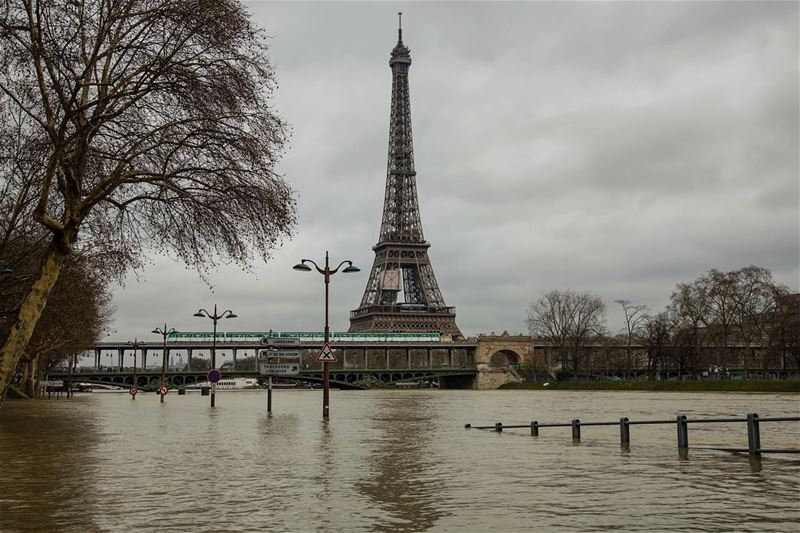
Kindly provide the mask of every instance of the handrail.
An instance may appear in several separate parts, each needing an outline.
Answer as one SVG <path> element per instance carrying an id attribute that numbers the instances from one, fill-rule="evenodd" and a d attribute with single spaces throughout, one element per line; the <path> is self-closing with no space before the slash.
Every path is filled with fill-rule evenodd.
<path id="1" fill-rule="evenodd" d="M 620 418 L 619 422 L 582 422 L 577 418 L 568 423 L 541 423 L 535 420 L 527 424 L 505 424 L 498 422 L 490 426 L 474 426 L 470 424 L 465 424 L 465 429 L 493 430 L 499 433 L 506 429 L 513 429 L 530 428 L 531 436 L 539 436 L 539 428 L 562 427 L 571 427 L 573 442 L 580 441 L 582 426 L 620 426 L 620 445 L 626 449 L 630 444 L 630 425 L 639 425 L 676 424 L 678 449 L 681 454 L 687 453 L 689 447 L 688 442 L 688 424 L 719 423 L 736 423 L 747 422 L 748 448 L 705 447 L 707 449 L 741 452 L 746 452 L 753 456 L 757 456 L 763 453 L 800 453 L 800 449 L 784 448 L 762 448 L 760 441 L 760 422 L 781 422 L 800 421 L 800 416 L 780 416 L 760 418 L 757 413 L 749 413 L 744 418 L 738 417 L 690 419 L 685 415 L 679 415 L 674 419 L 641 420 L 631 421 L 626 417 Z"/>

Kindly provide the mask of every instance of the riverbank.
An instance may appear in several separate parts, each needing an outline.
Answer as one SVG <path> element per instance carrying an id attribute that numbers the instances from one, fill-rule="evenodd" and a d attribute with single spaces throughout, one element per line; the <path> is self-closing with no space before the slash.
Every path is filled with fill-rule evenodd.
<path id="1" fill-rule="evenodd" d="M 507 383 L 499 388 L 504 389 L 533 390 L 556 390 L 649 391 L 684 392 L 718 392 L 722 391 L 741 392 L 800 393 L 800 380 L 756 380 L 720 381 L 713 380 L 703 381 L 658 381 L 633 380 L 629 381 L 557 381 L 549 382 L 546 387 L 542 382 Z"/>

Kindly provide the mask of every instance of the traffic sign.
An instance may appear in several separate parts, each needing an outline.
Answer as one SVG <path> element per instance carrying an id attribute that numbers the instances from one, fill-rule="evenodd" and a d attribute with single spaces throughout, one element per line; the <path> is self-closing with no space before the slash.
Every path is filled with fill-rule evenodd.
<path id="1" fill-rule="evenodd" d="M 329 343 L 325 343 L 320 353 L 316 358 L 316 362 L 336 362 L 337 360 L 336 356 L 331 348 Z"/>
<path id="2" fill-rule="evenodd" d="M 209 382 L 213 384 L 217 383 L 221 378 L 221 372 L 217 369 L 212 369 L 208 372 L 207 377 Z"/>
<path id="3" fill-rule="evenodd" d="M 296 346 L 300 344 L 300 338 L 282 338 L 268 337 L 266 336 L 262 338 L 261 343 L 262 345 L 271 346 Z"/>
<path id="4" fill-rule="evenodd" d="M 162 396 L 164 396 L 168 394 L 168 387 L 165 385 L 163 385 L 159 388 L 158 393 Z"/>
<path id="5" fill-rule="evenodd" d="M 132 387 L 131 387 L 129 391 L 130 395 L 134 396 L 138 393 L 138 389 L 134 386 Z"/>
<path id="6" fill-rule="evenodd" d="M 292 358 L 297 358 L 301 355 L 298 349 L 260 349 L 259 352 L 259 357 L 263 357 Z"/>
<path id="7" fill-rule="evenodd" d="M 297 375 L 300 371 L 300 367 L 299 363 L 262 363 L 260 366 L 260 374 L 281 375 Z"/>

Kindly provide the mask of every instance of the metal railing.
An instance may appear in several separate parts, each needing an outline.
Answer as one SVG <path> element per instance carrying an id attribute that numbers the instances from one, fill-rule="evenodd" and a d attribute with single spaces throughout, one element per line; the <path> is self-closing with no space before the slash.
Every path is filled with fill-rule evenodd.
<path id="1" fill-rule="evenodd" d="M 728 423 L 739 423 L 746 422 L 747 426 L 748 448 L 720 447 L 699 447 L 703 449 L 710 449 L 734 452 L 745 452 L 752 456 L 756 456 L 765 453 L 800 453 L 800 449 L 788 448 L 765 448 L 761 446 L 760 431 L 760 423 L 800 421 L 800 417 L 792 416 L 766 417 L 762 418 L 756 413 L 750 413 L 745 417 L 690 419 L 685 415 L 678 415 L 675 419 L 645 420 L 632 421 L 626 417 L 620 418 L 618 422 L 581 422 L 578 418 L 566 423 L 541 423 L 537 421 L 533 421 L 528 424 L 504 424 L 498 422 L 490 426 L 474 426 L 470 424 L 465 424 L 465 429 L 493 430 L 500 433 L 505 429 L 529 428 L 532 436 L 538 436 L 541 428 L 570 427 L 573 441 L 581 441 L 581 427 L 598 426 L 619 426 L 620 446 L 627 449 L 630 445 L 630 425 L 650 425 L 675 424 L 677 433 L 677 443 L 679 451 L 686 452 L 689 448 L 689 424 Z"/>

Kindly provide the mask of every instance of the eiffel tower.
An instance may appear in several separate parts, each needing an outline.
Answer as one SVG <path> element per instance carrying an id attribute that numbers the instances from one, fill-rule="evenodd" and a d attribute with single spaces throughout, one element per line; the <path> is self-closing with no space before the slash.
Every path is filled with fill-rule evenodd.
<path id="1" fill-rule="evenodd" d="M 373 247 L 375 258 L 360 306 L 350 314 L 350 332 L 435 332 L 461 338 L 461 333 L 455 322 L 455 308 L 447 306 L 438 285 L 427 251 L 430 245 L 424 238 L 418 206 L 413 151 L 408 74 L 411 62 L 410 51 L 402 42 L 402 29 L 399 25 L 397 43 L 391 53 L 389 64 L 392 72 L 392 88 L 387 175 L 383 215 L 378 244 Z"/>

